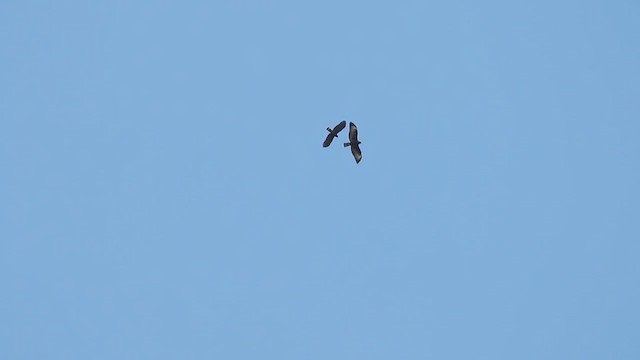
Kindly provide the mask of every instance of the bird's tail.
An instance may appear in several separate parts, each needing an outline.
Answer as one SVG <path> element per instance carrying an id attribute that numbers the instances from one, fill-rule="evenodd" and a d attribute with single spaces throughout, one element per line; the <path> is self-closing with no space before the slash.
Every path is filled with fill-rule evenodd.
<path id="1" fill-rule="evenodd" d="M 350 142 L 346 142 L 345 144 L 344 142 L 344 147 L 347 147 L 351 145 L 351 143 Z"/>

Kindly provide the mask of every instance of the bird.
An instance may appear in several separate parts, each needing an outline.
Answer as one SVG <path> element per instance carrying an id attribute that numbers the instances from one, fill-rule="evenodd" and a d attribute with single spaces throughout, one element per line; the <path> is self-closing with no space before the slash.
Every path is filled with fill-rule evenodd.
<path id="1" fill-rule="evenodd" d="M 329 133 L 323 143 L 323 147 L 328 147 L 331 143 L 333 141 L 334 137 L 338 137 L 338 133 L 345 128 L 346 124 L 346 121 L 341 121 L 334 129 L 330 129 L 328 126 L 326 130 L 330 132 Z"/>
<path id="2" fill-rule="evenodd" d="M 349 142 L 344 143 L 344 147 L 351 146 L 351 151 L 357 164 L 362 160 L 362 154 L 358 144 L 362 144 L 358 139 L 358 131 L 356 125 L 352 122 L 350 122 L 349 135 Z"/>

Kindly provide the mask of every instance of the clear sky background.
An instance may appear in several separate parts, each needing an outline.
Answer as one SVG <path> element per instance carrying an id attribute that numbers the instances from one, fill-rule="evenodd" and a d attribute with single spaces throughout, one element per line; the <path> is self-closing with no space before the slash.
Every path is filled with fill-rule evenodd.
<path id="1" fill-rule="evenodd" d="M 0 12 L 0 359 L 640 359 L 640 1 L 321 1 L 4 1 Z M 358 166 L 342 144 L 347 131 L 329 148 L 321 148 L 327 128 L 343 120 L 358 124 L 364 158 Z"/>

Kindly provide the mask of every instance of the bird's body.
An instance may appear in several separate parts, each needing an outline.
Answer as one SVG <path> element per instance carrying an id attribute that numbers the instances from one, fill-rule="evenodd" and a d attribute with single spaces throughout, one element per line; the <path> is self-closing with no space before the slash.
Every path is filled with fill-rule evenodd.
<path id="1" fill-rule="evenodd" d="M 329 133 L 323 143 L 323 147 L 328 147 L 331 143 L 335 137 L 338 137 L 338 133 L 345 128 L 346 124 L 346 121 L 342 121 L 332 129 L 327 127 L 327 131 L 329 131 Z"/>
<path id="2" fill-rule="evenodd" d="M 351 151 L 357 164 L 362 160 L 362 154 L 358 144 L 362 144 L 358 139 L 358 131 L 356 125 L 350 121 L 349 138 L 349 142 L 344 143 L 344 147 L 351 146 Z"/>

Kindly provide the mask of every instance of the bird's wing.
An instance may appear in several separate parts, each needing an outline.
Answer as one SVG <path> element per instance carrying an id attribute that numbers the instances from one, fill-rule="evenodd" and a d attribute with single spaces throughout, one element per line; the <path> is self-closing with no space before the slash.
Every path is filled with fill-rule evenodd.
<path id="1" fill-rule="evenodd" d="M 355 143 L 357 143 L 358 131 L 356 126 L 354 123 L 350 122 L 349 137 L 350 142 Z"/>
<path id="2" fill-rule="evenodd" d="M 328 147 L 332 142 L 334 138 L 333 132 L 332 132 L 328 134 L 324 142 L 323 143 L 323 147 Z"/>
<path id="3" fill-rule="evenodd" d="M 351 151 L 353 155 L 356 162 L 357 163 L 359 163 L 361 161 L 362 157 L 362 154 L 358 144 L 352 144 L 351 147 Z"/>
<path id="4" fill-rule="evenodd" d="M 337 125 L 336 126 L 333 130 L 333 131 L 336 134 L 343 130 L 344 129 L 346 125 L 346 121 L 342 121 Z"/>

